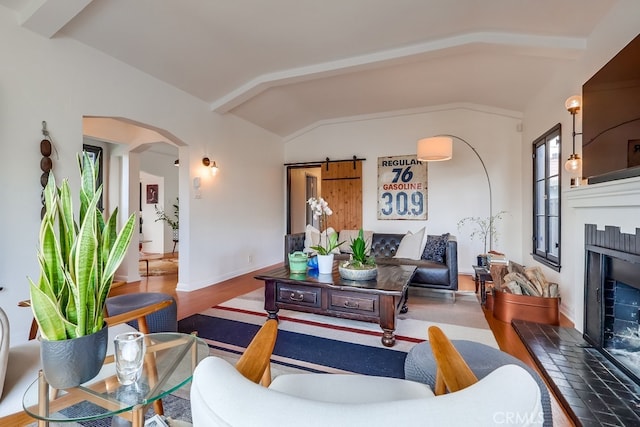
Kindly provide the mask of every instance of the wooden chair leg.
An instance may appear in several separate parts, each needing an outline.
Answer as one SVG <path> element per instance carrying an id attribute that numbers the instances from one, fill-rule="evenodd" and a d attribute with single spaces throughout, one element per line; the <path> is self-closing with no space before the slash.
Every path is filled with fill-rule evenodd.
<path id="1" fill-rule="evenodd" d="M 436 388 L 438 388 L 438 375 L 439 375 L 447 390 L 451 393 L 458 391 L 478 382 L 477 378 L 459 353 L 440 328 L 431 325 L 428 329 L 429 342 L 437 365 L 436 378 Z"/>
<path id="2" fill-rule="evenodd" d="M 271 383 L 272 377 L 271 375 L 270 362 L 266 367 L 263 375 L 261 379 L 260 384 L 264 386 L 265 387 L 269 387 Z"/>
<path id="3" fill-rule="evenodd" d="M 236 369 L 244 376 L 255 383 L 259 384 L 263 378 L 266 370 L 269 370 L 270 364 L 270 359 L 275 343 L 277 335 L 277 320 L 273 319 L 268 319 L 262 326 L 258 332 L 254 337 L 236 364 Z"/>
<path id="4" fill-rule="evenodd" d="M 440 369 L 436 369 L 436 378 L 434 390 L 434 393 L 436 396 L 445 394 L 446 392 L 446 388 L 444 380 L 442 373 Z"/>

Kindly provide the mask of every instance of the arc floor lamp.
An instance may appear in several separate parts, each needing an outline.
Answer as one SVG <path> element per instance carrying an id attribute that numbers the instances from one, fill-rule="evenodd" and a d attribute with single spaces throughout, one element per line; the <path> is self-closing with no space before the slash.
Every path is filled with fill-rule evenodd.
<path id="1" fill-rule="evenodd" d="M 453 140 L 455 139 L 463 143 L 470 148 L 479 160 L 483 168 L 487 181 L 489 193 L 489 221 L 492 221 L 493 214 L 492 201 L 492 189 L 490 180 L 486 165 L 476 149 L 468 142 L 462 138 L 454 135 L 446 134 L 434 136 L 420 139 L 417 143 L 417 160 L 430 162 L 435 161 L 444 161 L 452 159 Z M 489 227 L 489 249 L 493 250 L 493 227 Z"/>

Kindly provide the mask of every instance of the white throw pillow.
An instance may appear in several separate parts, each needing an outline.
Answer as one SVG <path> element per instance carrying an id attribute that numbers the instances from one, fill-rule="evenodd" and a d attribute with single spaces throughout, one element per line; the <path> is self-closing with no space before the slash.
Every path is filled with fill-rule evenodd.
<path id="1" fill-rule="evenodd" d="M 336 234 L 336 238 L 338 238 L 338 242 L 340 242 L 338 233 L 331 227 L 327 228 L 325 233 L 324 231 L 320 233 L 320 246 L 327 248 L 327 239 L 334 234 Z M 338 254 L 340 253 L 340 247 L 338 246 L 331 251 L 331 253 Z"/>
<path id="2" fill-rule="evenodd" d="M 320 246 L 327 247 L 327 236 L 331 236 L 337 232 L 330 226 L 326 231 L 321 232 L 316 228 L 311 225 L 307 225 L 305 232 L 305 243 L 304 252 L 315 254 L 318 252 L 311 247 L 316 246 Z M 331 252 L 340 254 L 340 248 L 338 247 Z"/>
<path id="3" fill-rule="evenodd" d="M 351 243 L 358 235 L 359 230 L 341 230 L 339 233 L 339 242 L 344 242 L 340 246 L 340 252 L 345 253 L 351 254 L 352 252 L 351 247 Z"/>
<path id="4" fill-rule="evenodd" d="M 409 231 L 402 239 L 394 256 L 394 258 L 405 258 L 415 260 L 420 260 L 422 253 L 424 248 L 423 239 L 425 233 L 425 229 L 424 227 L 414 234 Z"/>
<path id="5" fill-rule="evenodd" d="M 316 228 L 308 224 L 305 229 L 305 233 L 304 252 L 311 253 L 316 253 L 311 247 L 316 246 L 320 243 L 320 231 Z"/>
<path id="6" fill-rule="evenodd" d="M 352 240 L 357 238 L 359 234 L 359 230 L 340 230 L 338 242 L 343 242 L 340 248 L 340 253 L 345 253 L 352 254 L 351 246 Z M 363 234 L 366 246 L 366 254 L 369 255 L 372 245 L 372 241 L 373 231 L 363 230 Z"/>

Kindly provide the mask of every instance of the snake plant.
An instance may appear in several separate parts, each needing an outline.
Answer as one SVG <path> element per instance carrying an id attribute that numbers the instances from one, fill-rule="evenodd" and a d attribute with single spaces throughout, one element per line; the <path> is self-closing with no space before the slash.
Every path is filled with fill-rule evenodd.
<path id="1" fill-rule="evenodd" d="M 95 333 L 104 327 L 104 308 L 114 275 L 125 255 L 134 230 L 135 214 L 131 215 L 120 232 L 116 231 L 118 209 L 116 208 L 106 223 L 97 205 L 102 193 L 102 185 L 96 188 L 96 179 L 99 172 L 98 167 L 86 152 L 78 155 L 78 164 L 81 175 L 80 205 L 78 221 L 74 220 L 71 192 L 66 178 L 58 189 L 52 172 L 44 190 L 45 212 L 40 226 L 38 257 L 40 268 L 40 277 L 37 284 L 29 278 L 32 311 L 39 326 L 42 338 L 54 341 L 74 338 Z"/>

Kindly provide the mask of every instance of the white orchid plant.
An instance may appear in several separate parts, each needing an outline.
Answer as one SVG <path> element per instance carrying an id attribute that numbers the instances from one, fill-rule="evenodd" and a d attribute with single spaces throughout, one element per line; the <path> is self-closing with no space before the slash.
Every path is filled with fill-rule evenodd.
<path id="1" fill-rule="evenodd" d="M 322 198 L 311 198 L 307 201 L 312 211 L 314 219 L 320 219 L 320 226 L 324 225 L 325 227 L 324 231 L 326 246 L 319 245 L 310 247 L 315 250 L 321 255 L 327 255 L 331 253 L 344 242 L 338 242 L 338 234 L 334 232 L 330 235 L 328 235 L 327 225 L 328 221 L 327 217 L 333 214 L 333 212 L 326 201 Z"/>

